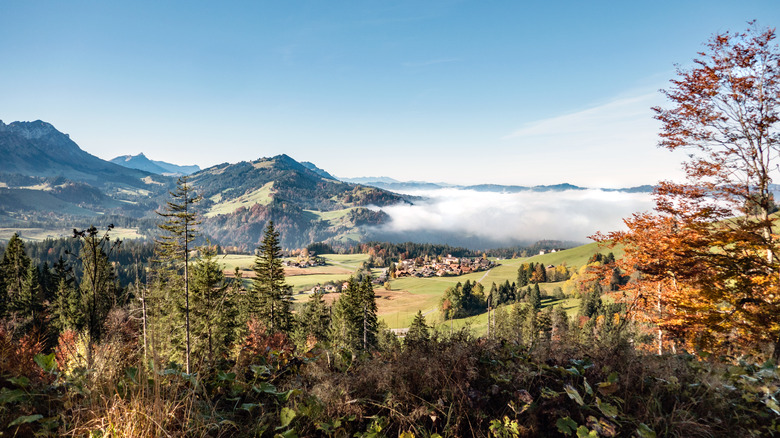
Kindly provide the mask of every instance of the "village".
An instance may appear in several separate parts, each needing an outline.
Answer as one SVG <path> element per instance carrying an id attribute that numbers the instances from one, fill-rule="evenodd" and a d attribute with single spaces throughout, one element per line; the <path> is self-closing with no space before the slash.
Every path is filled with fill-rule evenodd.
<path id="1" fill-rule="evenodd" d="M 480 258 L 462 258 L 454 257 L 448 254 L 447 257 L 438 257 L 434 260 L 427 258 L 405 259 L 395 265 L 395 271 L 392 273 L 395 278 L 410 277 L 419 277 L 424 278 L 436 276 L 440 277 L 445 276 L 457 276 L 469 273 L 487 270 L 497 266 L 495 262 L 491 261 L 484 257 Z"/>

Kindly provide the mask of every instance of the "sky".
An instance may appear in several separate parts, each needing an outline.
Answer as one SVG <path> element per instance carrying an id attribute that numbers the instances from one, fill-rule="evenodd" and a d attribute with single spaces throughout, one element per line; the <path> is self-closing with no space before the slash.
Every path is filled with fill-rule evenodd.
<path id="1" fill-rule="evenodd" d="M 744 30 L 754 18 L 762 28 L 780 25 L 780 3 L 775 0 L 707 1 L 397 1 L 131 1 L 0 1 L 0 118 L 6 123 L 18 120 L 45 120 L 67 134 L 85 150 L 104 159 L 143 152 L 152 159 L 204 167 L 285 153 L 300 161 L 309 161 L 339 177 L 378 176 L 459 184 L 488 183 L 526 185 L 569 183 L 587 187 L 627 187 L 680 178 L 681 155 L 656 148 L 658 127 L 650 107 L 665 104 L 660 92 L 675 75 L 675 65 L 689 65 L 708 38 L 719 32 Z"/>

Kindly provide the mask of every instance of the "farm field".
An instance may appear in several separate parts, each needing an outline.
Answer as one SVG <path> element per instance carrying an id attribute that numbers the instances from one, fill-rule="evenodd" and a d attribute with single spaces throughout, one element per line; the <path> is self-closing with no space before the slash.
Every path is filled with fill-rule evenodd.
<path id="1" fill-rule="evenodd" d="M 438 308 L 441 297 L 446 289 L 466 280 L 480 282 L 488 291 L 492 283 L 516 282 L 518 265 L 529 262 L 551 264 L 565 263 L 574 270 L 585 264 L 594 253 L 613 251 L 618 257 L 623 251 L 600 248 L 596 242 L 567 250 L 525 258 L 495 260 L 501 264 L 488 271 L 477 272 L 455 277 L 431 277 L 427 278 L 407 277 L 389 280 L 390 290 L 381 285 L 376 288 L 378 315 L 391 328 L 407 328 L 417 312 L 422 311 L 428 323 L 443 327 L 449 327 L 451 323 L 442 321 Z M 319 284 L 345 281 L 370 257 L 366 254 L 323 254 L 327 265 L 308 268 L 285 267 L 286 282 L 293 288 L 295 302 L 305 303 L 309 298 L 308 290 Z M 220 263 L 224 264 L 226 273 L 232 273 L 236 266 L 241 269 L 243 277 L 247 283 L 254 274 L 251 268 L 254 261 L 254 255 L 226 255 L 219 258 Z M 456 320 L 452 323 L 455 328 L 468 325 L 478 333 L 486 329 L 486 314 Z M 570 316 L 576 314 L 580 302 L 576 297 L 563 300 L 543 300 L 543 307 L 551 305 L 562 306 Z M 565 282 L 540 283 L 542 295 L 551 295 L 556 287 L 565 288 Z M 338 298 L 338 294 L 326 294 L 325 299 L 331 302 Z M 381 269 L 373 269 L 374 276 L 381 274 Z"/>
<path id="2" fill-rule="evenodd" d="M 49 228 L 0 228 L 0 241 L 8 241 L 14 233 L 19 233 L 21 238 L 28 241 L 42 241 L 48 239 L 68 238 L 73 236 L 73 227 L 57 229 Z M 143 239 L 146 237 L 138 233 L 136 228 L 129 228 L 115 227 L 109 234 L 112 239 L 117 238 L 124 240 L 127 239 Z"/>

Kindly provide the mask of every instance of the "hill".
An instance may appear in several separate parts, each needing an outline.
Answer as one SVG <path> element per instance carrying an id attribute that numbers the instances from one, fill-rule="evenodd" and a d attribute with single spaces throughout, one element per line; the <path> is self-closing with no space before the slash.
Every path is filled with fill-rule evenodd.
<path id="1" fill-rule="evenodd" d="M 268 220 L 273 220 L 285 246 L 303 246 L 314 241 L 362 240 L 367 226 L 382 224 L 389 219 L 385 212 L 367 207 L 380 207 L 408 201 L 403 197 L 380 189 L 343 182 L 324 176 L 284 154 L 278 156 L 233 164 L 225 163 L 206 169 L 191 176 L 190 182 L 204 198 L 200 206 L 204 212 L 203 228 L 207 233 L 225 244 L 254 246 L 260 241 L 262 230 Z"/>
<path id="2" fill-rule="evenodd" d="M 84 182 L 94 186 L 113 184 L 125 185 L 135 187 L 145 187 L 149 184 L 142 180 L 150 173 L 133 169 L 129 169 L 103 160 L 84 151 L 66 134 L 60 132 L 48 123 L 39 120 L 32 122 L 14 122 L 7 125 L 0 121 L 0 154 L 3 158 L 0 162 L 0 173 L 39 177 L 63 177 L 71 181 Z"/>
<path id="3" fill-rule="evenodd" d="M 169 163 L 162 161 L 150 160 L 142 153 L 135 155 L 129 155 L 119 156 L 109 161 L 127 168 L 142 170 L 151 173 L 169 176 L 176 176 L 189 175 L 201 170 L 199 166 L 193 165 L 183 166 Z"/>

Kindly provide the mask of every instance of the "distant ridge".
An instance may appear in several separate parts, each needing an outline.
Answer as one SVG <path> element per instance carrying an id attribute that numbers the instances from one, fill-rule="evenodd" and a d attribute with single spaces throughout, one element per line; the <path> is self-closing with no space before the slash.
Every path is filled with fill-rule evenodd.
<path id="1" fill-rule="evenodd" d="M 391 191 L 424 190 L 435 190 L 448 188 L 466 190 L 472 190 L 480 192 L 509 193 L 517 193 L 530 191 L 539 192 L 577 190 L 586 190 L 590 188 L 582 187 L 566 183 L 551 185 L 523 186 L 513 185 L 486 184 L 470 185 L 454 185 L 443 183 L 437 183 L 421 181 L 399 181 L 389 177 L 358 177 L 356 178 L 341 178 L 342 181 L 361 184 Z M 654 186 L 650 185 L 639 186 L 626 188 L 599 188 L 599 190 L 614 192 L 641 193 L 649 193 L 653 191 Z"/>
<path id="2" fill-rule="evenodd" d="M 144 153 L 136 155 L 123 155 L 115 158 L 109 161 L 124 167 L 141 170 L 156 174 L 168 176 L 176 176 L 189 175 L 197 172 L 201 170 L 199 166 L 195 165 L 179 165 L 168 163 L 163 161 L 151 160 L 146 157 Z"/>
<path id="3" fill-rule="evenodd" d="M 19 121 L 8 124 L 0 122 L 0 173 L 37 177 L 63 177 L 73 181 L 86 182 L 95 185 L 110 183 L 119 183 L 140 187 L 147 186 L 141 179 L 149 175 L 149 173 L 134 169 L 130 169 L 105 161 L 82 150 L 68 135 L 58 131 L 53 125 L 39 120 L 31 122 L 23 122 Z"/>

